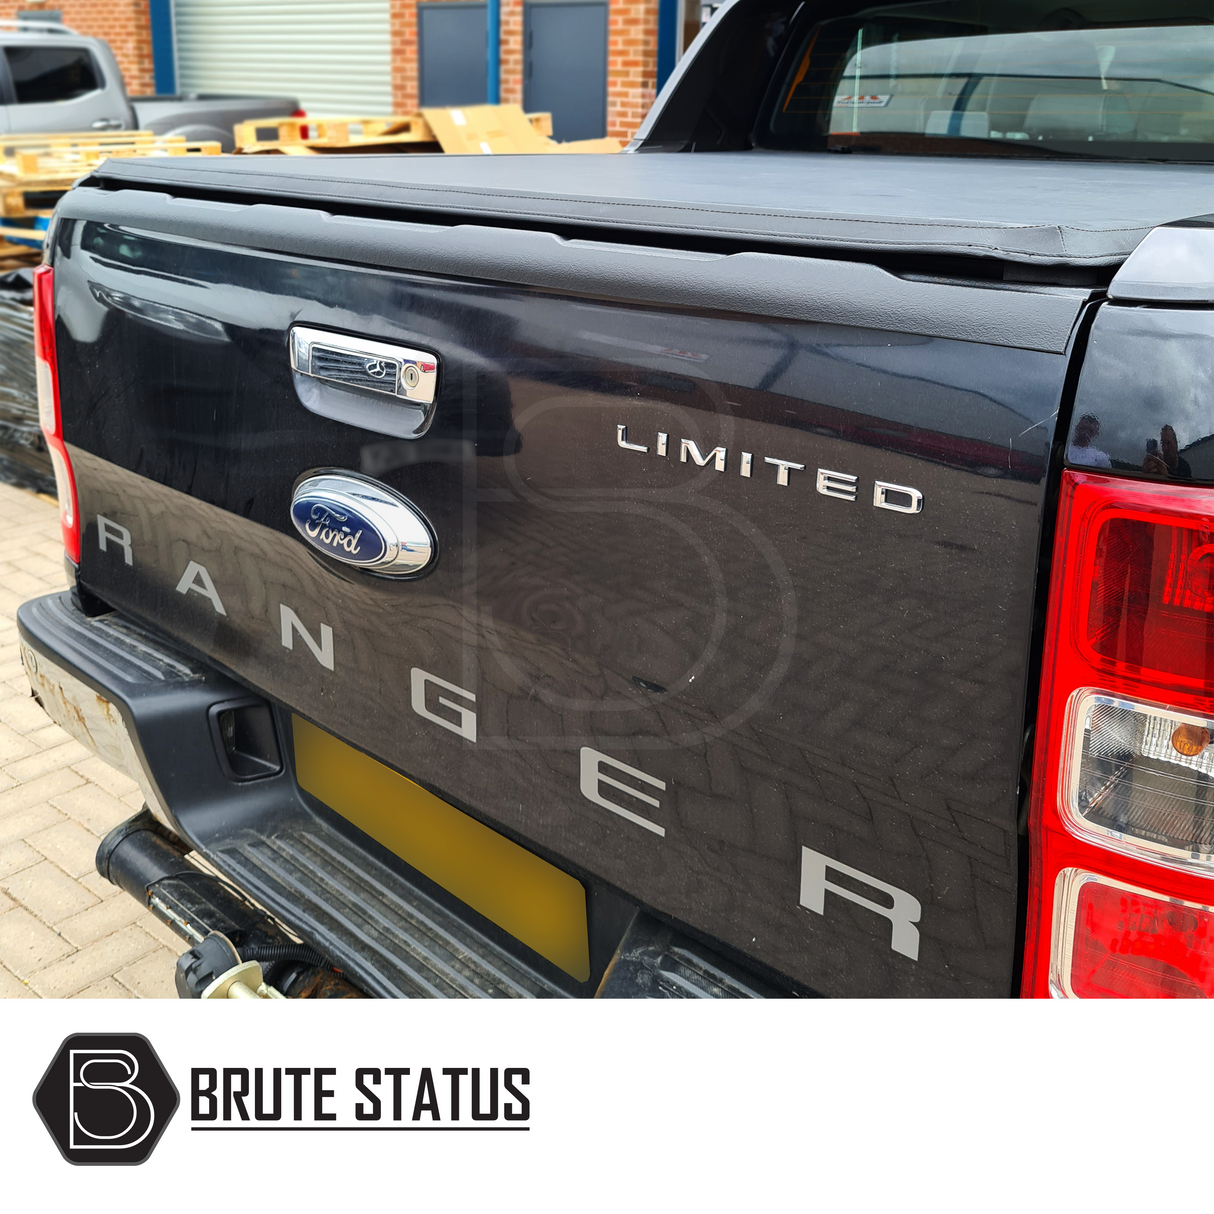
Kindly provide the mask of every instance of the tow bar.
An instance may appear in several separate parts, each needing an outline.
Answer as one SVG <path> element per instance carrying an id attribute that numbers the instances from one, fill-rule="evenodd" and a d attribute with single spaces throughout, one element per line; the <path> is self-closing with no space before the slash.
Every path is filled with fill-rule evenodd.
<path id="1" fill-rule="evenodd" d="M 188 844 L 160 823 L 147 808 L 112 830 L 102 841 L 95 860 L 98 874 L 136 898 L 190 945 L 177 962 L 175 982 L 179 997 L 205 999 L 361 998 L 365 995 L 316 950 L 293 939 L 282 926 L 221 879 L 190 861 Z"/>

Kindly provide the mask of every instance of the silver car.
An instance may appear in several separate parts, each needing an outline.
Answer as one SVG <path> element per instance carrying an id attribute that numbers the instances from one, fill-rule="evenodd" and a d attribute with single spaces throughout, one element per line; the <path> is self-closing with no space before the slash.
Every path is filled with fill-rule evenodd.
<path id="1" fill-rule="evenodd" d="M 117 62 L 105 41 L 81 35 L 58 23 L 27 21 L 0 21 L 0 135 L 38 132 L 140 129 L 151 130 L 160 135 L 180 135 L 191 141 L 216 140 L 225 152 L 233 150 L 233 125 L 251 119 L 287 116 L 298 111 L 298 100 L 288 97 L 205 95 L 129 98 Z"/>
<path id="2" fill-rule="evenodd" d="M 61 26 L 40 22 L 2 22 L 0 28 L 0 129 L 4 133 L 132 129 L 136 123 L 114 55 L 103 41 L 78 35 Z"/>

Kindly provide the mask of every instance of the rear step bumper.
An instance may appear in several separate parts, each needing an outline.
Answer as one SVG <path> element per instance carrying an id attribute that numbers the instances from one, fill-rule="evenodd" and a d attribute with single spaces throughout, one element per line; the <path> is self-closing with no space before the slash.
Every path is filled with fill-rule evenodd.
<path id="1" fill-rule="evenodd" d="M 216 710 L 256 700 L 245 687 L 115 612 L 89 619 L 65 591 L 26 602 L 17 612 L 22 654 L 34 692 L 51 717 L 81 742 L 138 782 L 154 815 L 211 862 L 224 876 L 320 952 L 334 959 L 366 992 L 383 997 L 543 998 L 594 994 L 611 997 L 761 997 L 773 992 L 710 951 L 642 912 L 613 916 L 618 926 L 598 946 L 608 950 L 597 967 L 603 979 L 579 990 L 504 935 L 422 878 L 301 791 L 293 775 L 283 711 L 272 706 L 280 760 L 242 778 L 225 752 Z"/>

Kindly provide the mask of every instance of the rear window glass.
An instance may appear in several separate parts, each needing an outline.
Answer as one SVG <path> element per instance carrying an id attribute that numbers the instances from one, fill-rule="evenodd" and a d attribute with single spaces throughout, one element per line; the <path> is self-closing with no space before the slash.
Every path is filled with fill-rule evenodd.
<path id="1" fill-rule="evenodd" d="M 804 31 L 784 65 L 758 126 L 757 143 L 771 147 L 914 154 L 1091 156 L 1106 159 L 1214 160 L 1214 8 L 1175 0 L 1104 0 L 1062 8 L 1013 1 L 937 0 L 872 8 L 849 18 L 818 23 Z"/>
<path id="2" fill-rule="evenodd" d="M 100 84 L 90 53 L 84 48 L 40 47 L 7 47 L 5 52 L 18 103 L 58 102 L 78 97 L 98 89 Z"/>

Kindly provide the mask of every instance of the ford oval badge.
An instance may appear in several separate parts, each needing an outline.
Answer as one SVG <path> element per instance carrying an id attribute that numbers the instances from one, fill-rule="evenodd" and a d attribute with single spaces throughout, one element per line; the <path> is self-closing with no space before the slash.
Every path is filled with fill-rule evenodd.
<path id="1" fill-rule="evenodd" d="M 291 502 L 291 518 L 300 535 L 315 550 L 337 561 L 381 575 L 398 576 L 418 574 L 431 563 L 435 552 L 435 538 L 427 522 L 405 498 L 377 481 L 352 473 L 335 471 L 310 474 L 297 485 Z"/>

